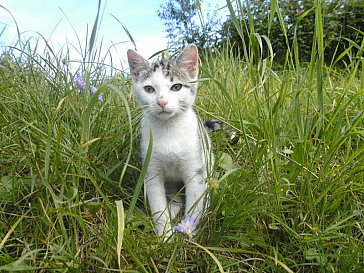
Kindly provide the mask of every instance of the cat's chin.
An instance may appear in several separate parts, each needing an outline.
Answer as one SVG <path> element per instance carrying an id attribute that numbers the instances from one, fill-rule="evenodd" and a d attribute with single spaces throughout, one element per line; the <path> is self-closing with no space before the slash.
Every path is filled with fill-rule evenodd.
<path id="1" fill-rule="evenodd" d="M 167 120 L 171 118 L 175 115 L 175 112 L 171 112 L 164 111 L 160 112 L 155 114 L 155 115 L 158 119 L 163 120 Z"/>

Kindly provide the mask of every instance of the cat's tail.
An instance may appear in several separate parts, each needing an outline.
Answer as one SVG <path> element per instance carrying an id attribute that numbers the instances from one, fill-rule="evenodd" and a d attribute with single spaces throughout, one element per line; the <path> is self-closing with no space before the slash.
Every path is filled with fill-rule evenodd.
<path id="1" fill-rule="evenodd" d="M 237 143 L 239 139 L 239 134 L 234 130 L 226 124 L 219 120 L 218 120 L 212 119 L 214 120 L 209 120 L 204 122 L 204 126 L 207 132 L 210 133 L 220 131 L 225 131 L 229 140 L 230 143 L 233 144 Z"/>

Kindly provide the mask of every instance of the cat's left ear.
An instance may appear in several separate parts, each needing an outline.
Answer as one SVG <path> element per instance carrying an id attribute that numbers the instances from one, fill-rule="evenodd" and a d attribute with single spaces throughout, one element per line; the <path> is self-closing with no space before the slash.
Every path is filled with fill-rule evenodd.
<path id="1" fill-rule="evenodd" d="M 191 79 L 197 79 L 198 73 L 198 51 L 197 47 L 193 44 L 190 44 L 184 49 L 178 57 L 177 56 L 176 62 L 179 67 L 185 68 L 188 74 Z"/>
<path id="2" fill-rule="evenodd" d="M 148 68 L 149 66 L 149 62 L 146 60 L 140 55 L 135 51 L 131 49 L 130 48 L 127 52 L 128 61 L 131 75 L 133 81 L 137 80 L 139 76 L 140 72 Z"/>

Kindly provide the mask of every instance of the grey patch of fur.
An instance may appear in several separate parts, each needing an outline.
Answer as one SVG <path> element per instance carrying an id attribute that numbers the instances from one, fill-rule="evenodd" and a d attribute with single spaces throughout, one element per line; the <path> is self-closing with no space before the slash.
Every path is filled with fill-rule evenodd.
<path id="1" fill-rule="evenodd" d="M 206 130 L 208 133 L 220 131 L 226 131 L 227 137 L 228 137 L 231 144 L 234 144 L 238 142 L 239 140 L 239 136 L 237 132 L 230 128 L 224 123 L 218 120 L 209 120 L 204 122 L 204 126 Z"/>
<path id="2" fill-rule="evenodd" d="M 221 130 L 226 128 L 226 124 L 225 124 L 218 120 L 209 120 L 204 122 L 204 125 L 207 131 L 210 133 L 210 132 L 221 131 Z"/>
<path id="3" fill-rule="evenodd" d="M 188 83 L 191 80 L 188 75 L 188 72 L 183 69 L 180 68 L 176 63 L 177 62 L 167 59 L 163 59 L 159 61 L 152 64 L 140 73 L 139 78 L 142 81 L 148 78 L 160 68 L 162 72 L 165 77 L 170 79 L 171 83 L 176 78 L 177 78 L 184 83 Z"/>

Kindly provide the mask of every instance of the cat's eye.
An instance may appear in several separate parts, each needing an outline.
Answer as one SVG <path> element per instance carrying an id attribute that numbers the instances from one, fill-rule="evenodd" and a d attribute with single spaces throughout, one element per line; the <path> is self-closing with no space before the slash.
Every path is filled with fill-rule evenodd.
<path id="1" fill-rule="evenodd" d="M 155 91 L 154 87 L 153 87 L 149 85 L 145 86 L 144 85 L 144 90 L 148 93 L 153 93 Z"/>
<path id="2" fill-rule="evenodd" d="M 182 84 L 174 84 L 170 89 L 173 91 L 178 91 L 182 88 Z"/>

